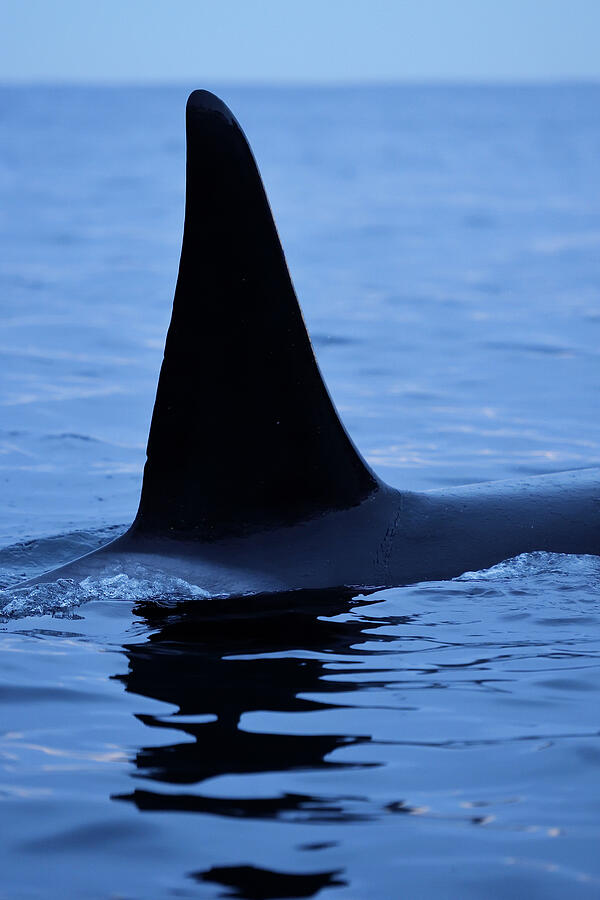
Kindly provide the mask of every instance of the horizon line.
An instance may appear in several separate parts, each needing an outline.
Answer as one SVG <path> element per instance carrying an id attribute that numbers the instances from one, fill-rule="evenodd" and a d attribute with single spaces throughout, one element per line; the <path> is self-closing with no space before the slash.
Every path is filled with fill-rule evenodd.
<path id="1" fill-rule="evenodd" d="M 594 87 L 600 86 L 600 75 L 592 77 L 570 76 L 542 76 L 530 77 L 508 76 L 475 78 L 471 77 L 418 77 L 343 79 L 305 79 L 285 78 L 269 79 L 265 78 L 245 79 L 223 78 L 191 75 L 179 78 L 122 78 L 47 78 L 43 77 L 23 78 L 0 77 L 0 87 L 82 87 L 115 88 L 125 87 L 138 88 L 165 87 L 173 88 L 185 87 L 190 83 L 210 83 L 227 88 L 353 88 L 376 87 L 518 87 L 585 86 Z"/>

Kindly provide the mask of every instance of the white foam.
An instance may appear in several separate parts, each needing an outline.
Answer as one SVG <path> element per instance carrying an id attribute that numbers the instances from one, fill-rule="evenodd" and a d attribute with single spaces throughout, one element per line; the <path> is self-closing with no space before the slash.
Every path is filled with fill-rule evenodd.
<path id="1" fill-rule="evenodd" d="M 551 575 L 566 577 L 590 578 L 592 581 L 600 575 L 600 556 L 553 553 L 541 551 L 522 554 L 499 563 L 487 569 L 465 572 L 452 581 L 504 581 L 534 577 L 545 577 Z"/>
<path id="2" fill-rule="evenodd" d="M 121 572 L 101 577 L 88 576 L 80 582 L 63 578 L 22 588 L 14 587 L 0 593 L 0 615 L 6 618 L 19 618 L 35 615 L 67 615 L 74 612 L 80 605 L 92 600 L 122 600 L 128 602 L 178 600 L 210 597 L 208 592 L 179 578 L 145 570 L 140 566 L 131 574 Z"/>

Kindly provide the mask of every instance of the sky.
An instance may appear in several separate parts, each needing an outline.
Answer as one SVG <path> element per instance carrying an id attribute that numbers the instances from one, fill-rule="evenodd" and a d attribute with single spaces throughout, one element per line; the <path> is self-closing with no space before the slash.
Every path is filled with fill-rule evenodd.
<path id="1" fill-rule="evenodd" d="M 600 80 L 600 0 L 0 0 L 0 82 L 170 82 L 194 80 L 245 83 L 412 81 L 516 81 Z"/>

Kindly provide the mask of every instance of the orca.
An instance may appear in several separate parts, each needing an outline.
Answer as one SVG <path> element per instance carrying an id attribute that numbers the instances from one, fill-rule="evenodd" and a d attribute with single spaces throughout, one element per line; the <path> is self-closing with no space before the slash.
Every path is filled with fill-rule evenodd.
<path id="1" fill-rule="evenodd" d="M 240 125 L 222 101 L 207 91 L 193 91 L 186 106 L 187 156 L 185 221 L 179 272 L 151 425 L 138 514 L 128 531 L 110 544 L 39 578 L 34 582 L 101 576 L 109 571 L 134 571 L 140 566 L 179 577 L 217 597 L 329 589 L 372 590 L 422 581 L 447 579 L 531 551 L 600 554 L 600 468 L 416 493 L 394 489 L 383 482 L 362 458 L 338 416 L 316 362 L 256 163 Z"/>

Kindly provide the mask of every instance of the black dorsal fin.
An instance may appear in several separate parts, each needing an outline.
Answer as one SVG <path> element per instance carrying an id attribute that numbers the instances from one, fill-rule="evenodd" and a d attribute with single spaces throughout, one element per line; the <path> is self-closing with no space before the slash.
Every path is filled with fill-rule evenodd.
<path id="1" fill-rule="evenodd" d="M 315 360 L 256 164 L 241 128 L 225 104 L 207 91 L 194 91 L 187 103 L 187 172 L 185 226 L 177 286 L 150 431 L 141 500 L 133 530 L 209 539 L 301 521 L 332 509 L 351 508 L 377 489 L 379 482 L 354 447 L 336 413 Z"/>

